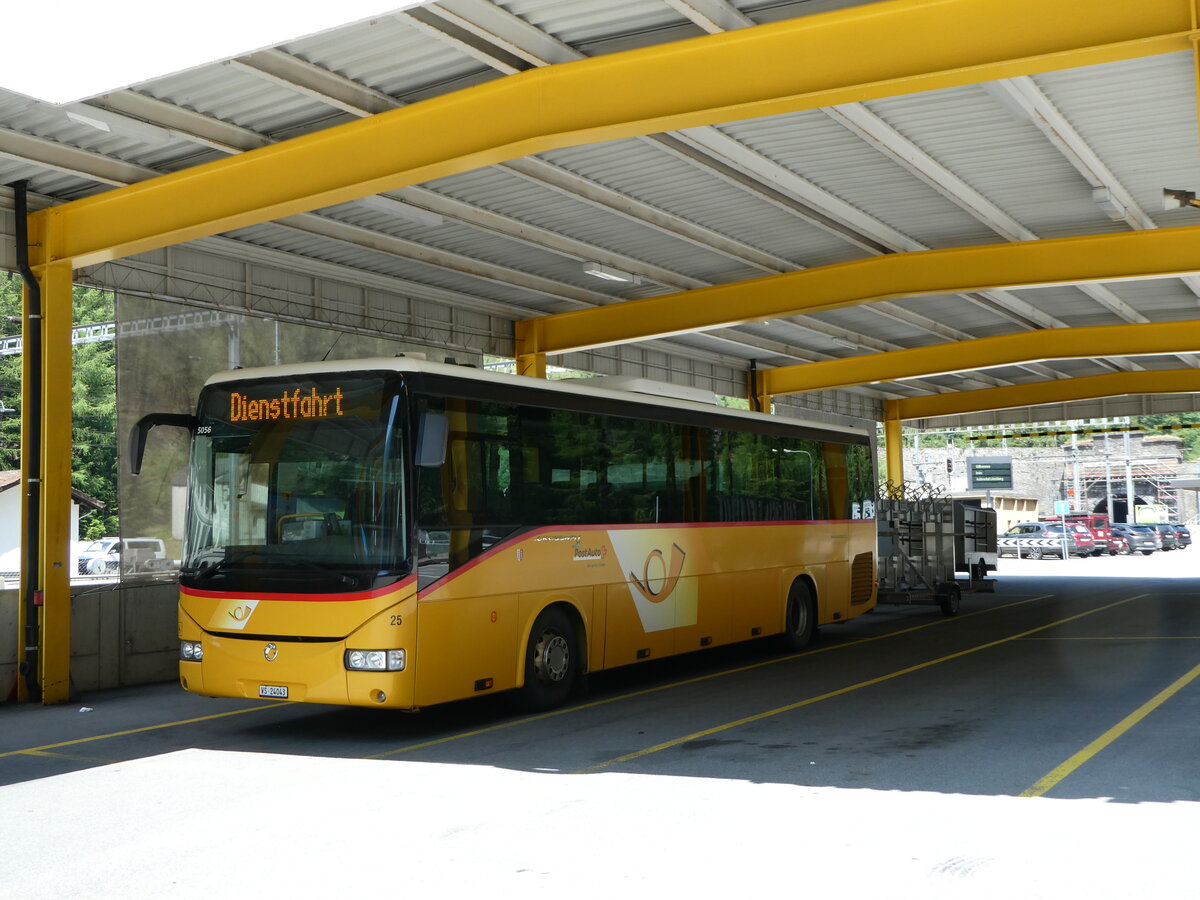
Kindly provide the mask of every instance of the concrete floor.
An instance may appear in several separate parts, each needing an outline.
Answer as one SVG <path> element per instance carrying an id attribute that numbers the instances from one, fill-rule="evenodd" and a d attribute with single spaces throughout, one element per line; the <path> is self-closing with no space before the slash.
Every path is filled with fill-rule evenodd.
<path id="1" fill-rule="evenodd" d="M 960 616 L 944 619 L 933 607 L 889 607 L 823 633 L 813 650 L 781 657 L 758 643 L 596 675 L 579 704 L 541 716 L 516 716 L 499 697 L 401 715 L 379 711 L 206 699 L 163 685 L 87 696 L 68 708 L 0 706 L 0 897 L 254 897 L 386 891 L 392 896 L 517 896 L 557 889 L 584 896 L 826 889 L 835 896 L 940 897 L 1195 897 L 1200 871 L 1193 843 L 1200 827 L 1200 579 L 1194 578 L 1199 549 L 1145 557 L 1070 561 L 1004 562 L 997 594 L 965 595 Z"/>

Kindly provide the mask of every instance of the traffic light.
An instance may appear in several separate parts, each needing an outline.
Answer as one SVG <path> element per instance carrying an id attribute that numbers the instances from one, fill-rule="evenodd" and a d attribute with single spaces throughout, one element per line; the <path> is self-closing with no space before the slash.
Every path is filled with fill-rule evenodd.
<path id="1" fill-rule="evenodd" d="M 953 460 L 948 458 L 946 462 L 946 468 L 947 474 L 951 474 L 953 471 Z"/>

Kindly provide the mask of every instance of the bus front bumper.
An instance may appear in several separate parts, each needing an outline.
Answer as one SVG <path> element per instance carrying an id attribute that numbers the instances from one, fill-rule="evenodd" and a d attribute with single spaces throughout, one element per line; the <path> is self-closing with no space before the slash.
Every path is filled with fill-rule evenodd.
<path id="1" fill-rule="evenodd" d="M 197 629 L 194 635 L 180 633 L 182 641 L 200 642 L 204 654 L 201 661 L 181 659 L 179 667 L 181 685 L 188 691 L 211 696 L 250 698 L 406 709 L 415 709 L 412 670 L 406 658 L 403 671 L 352 671 L 347 668 L 347 651 L 353 649 L 378 649 L 350 645 L 354 641 L 293 641 L 235 637 L 205 633 Z"/>

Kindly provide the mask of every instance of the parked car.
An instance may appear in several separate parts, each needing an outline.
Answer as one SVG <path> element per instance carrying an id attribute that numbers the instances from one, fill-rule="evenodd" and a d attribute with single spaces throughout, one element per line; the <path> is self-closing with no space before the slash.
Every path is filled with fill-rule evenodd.
<path id="1" fill-rule="evenodd" d="M 1158 523 L 1148 526 L 1154 530 L 1160 539 L 1163 551 L 1170 550 L 1179 549 L 1181 545 L 1179 541 L 1173 526 L 1165 523 Z"/>
<path id="2" fill-rule="evenodd" d="M 95 539 L 85 546 L 78 556 L 77 566 L 78 574 L 99 574 L 105 572 L 105 564 L 103 560 L 118 543 L 120 538 L 114 536 Z M 94 563 L 98 559 L 103 561 Z"/>
<path id="3" fill-rule="evenodd" d="M 1127 540 L 1131 552 L 1139 552 L 1147 556 L 1159 549 L 1161 544 L 1152 528 L 1146 525 L 1114 524 L 1112 528 L 1112 533 L 1123 537 Z"/>
<path id="4" fill-rule="evenodd" d="M 1056 523 L 1066 522 L 1081 524 L 1087 527 L 1094 539 L 1095 544 L 1093 554 L 1097 556 L 1108 554 L 1113 556 L 1118 551 L 1110 545 L 1110 533 L 1111 527 L 1108 515 L 1101 513 L 1074 513 L 1064 516 L 1041 516 L 1038 521 Z"/>
<path id="5" fill-rule="evenodd" d="M 998 551 L 1000 556 L 1011 556 L 1030 559 L 1038 559 L 1048 556 L 1064 558 L 1064 544 L 1066 556 L 1090 556 L 1095 550 L 1095 541 L 1089 529 L 1085 525 L 1072 523 L 1062 524 L 1039 522 L 1029 522 L 1016 525 L 998 539 Z"/>
<path id="6" fill-rule="evenodd" d="M 113 544 L 104 555 L 91 557 L 87 565 L 87 574 L 99 575 L 106 574 L 135 574 L 161 572 L 171 568 L 173 561 L 167 558 L 163 541 L 156 538 L 141 537 L 118 540 Z"/>
<path id="7" fill-rule="evenodd" d="M 1171 523 L 1174 530 L 1181 549 L 1190 545 L 1192 541 L 1189 529 L 1184 525 L 1177 523 Z"/>
<path id="8" fill-rule="evenodd" d="M 1118 532 L 1113 528 L 1109 530 L 1108 541 L 1111 555 L 1128 555 L 1132 553 L 1132 549 L 1126 536 Z"/>

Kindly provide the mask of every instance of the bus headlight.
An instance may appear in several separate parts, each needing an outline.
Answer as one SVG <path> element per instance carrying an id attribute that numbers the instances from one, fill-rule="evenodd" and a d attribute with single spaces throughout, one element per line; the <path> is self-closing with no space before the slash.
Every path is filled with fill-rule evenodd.
<path id="1" fill-rule="evenodd" d="M 404 649 L 375 650 L 361 650 L 353 649 L 345 651 L 345 666 L 348 670 L 357 671 L 403 671 L 406 663 L 406 654 Z"/>
<path id="2" fill-rule="evenodd" d="M 201 642 L 197 641 L 181 641 L 180 656 L 180 660 L 195 661 L 201 661 L 203 658 L 203 648 Z"/>

